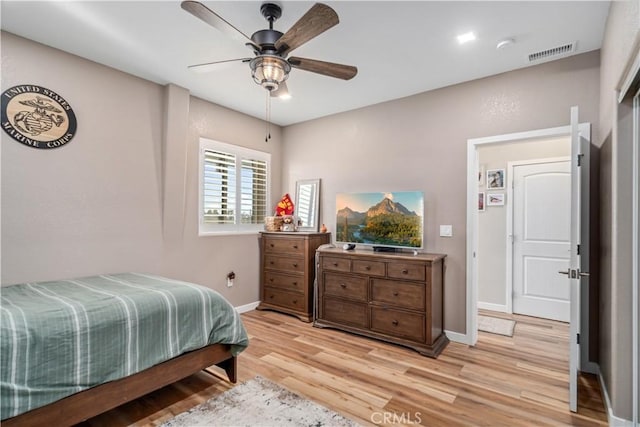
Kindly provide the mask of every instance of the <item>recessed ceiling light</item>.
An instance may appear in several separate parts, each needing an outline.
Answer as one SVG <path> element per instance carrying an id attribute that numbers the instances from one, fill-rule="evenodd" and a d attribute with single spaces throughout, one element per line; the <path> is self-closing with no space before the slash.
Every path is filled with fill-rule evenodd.
<path id="1" fill-rule="evenodd" d="M 468 33 L 461 34 L 457 36 L 458 44 L 462 44 L 475 40 L 476 38 L 475 34 L 472 32 L 466 32 Z"/>

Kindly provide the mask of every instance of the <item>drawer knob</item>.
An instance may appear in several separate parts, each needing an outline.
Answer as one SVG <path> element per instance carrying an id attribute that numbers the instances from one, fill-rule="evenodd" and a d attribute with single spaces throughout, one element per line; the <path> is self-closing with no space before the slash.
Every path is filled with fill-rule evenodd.
<path id="1" fill-rule="evenodd" d="M 297 299 L 295 300 L 293 300 L 293 304 L 297 304 Z"/>
<path id="2" fill-rule="evenodd" d="M 296 283 L 295 281 L 291 283 L 295 286 L 297 286 L 297 282 Z"/>
<path id="3" fill-rule="evenodd" d="M 268 298 L 273 299 L 274 297 L 274 295 L 270 295 L 270 297 Z"/>
<path id="4" fill-rule="evenodd" d="M 340 285 L 341 288 L 345 289 L 347 287 L 346 284 L 342 283 Z"/>
<path id="5" fill-rule="evenodd" d="M 399 322 L 397 320 L 393 320 L 392 323 L 394 326 L 398 326 Z"/>
<path id="6" fill-rule="evenodd" d="M 393 296 L 397 297 L 399 295 L 398 291 L 394 291 L 393 294 Z"/>
<path id="7" fill-rule="evenodd" d="M 335 267 L 339 266 L 338 265 L 337 261 L 336 263 L 335 261 L 332 265 Z"/>
<path id="8" fill-rule="evenodd" d="M 298 249 L 298 245 L 293 245 L 294 250 L 295 249 Z"/>
<path id="9" fill-rule="evenodd" d="M 293 267 L 297 268 L 298 266 L 298 264 L 297 263 L 293 263 Z"/>
<path id="10" fill-rule="evenodd" d="M 270 261 L 270 265 L 274 265 L 274 261 Z"/>
<path id="11" fill-rule="evenodd" d="M 274 281 L 274 278 L 270 278 L 269 281 L 272 282 Z"/>
<path id="12" fill-rule="evenodd" d="M 274 245 L 273 242 L 272 244 L 271 242 L 270 247 L 272 247 L 273 249 Z"/>
<path id="13" fill-rule="evenodd" d="M 403 269 L 402 272 L 404 274 L 408 274 L 409 271 L 407 269 Z"/>
<path id="14" fill-rule="evenodd" d="M 370 271 L 371 269 L 371 267 L 367 265 L 366 267 L 365 265 L 365 270 Z"/>

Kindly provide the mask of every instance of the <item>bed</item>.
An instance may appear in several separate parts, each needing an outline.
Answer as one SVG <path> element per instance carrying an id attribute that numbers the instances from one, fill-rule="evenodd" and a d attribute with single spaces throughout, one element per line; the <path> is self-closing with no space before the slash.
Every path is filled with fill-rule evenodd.
<path id="1" fill-rule="evenodd" d="M 213 365 L 222 367 L 232 383 L 236 381 L 237 355 L 248 346 L 248 338 L 238 313 L 221 295 L 210 289 L 191 283 L 141 273 L 122 273 L 51 282 L 27 283 L 1 288 L 0 323 L 0 416 L 3 426 L 20 425 L 71 425 L 106 411 Z"/>

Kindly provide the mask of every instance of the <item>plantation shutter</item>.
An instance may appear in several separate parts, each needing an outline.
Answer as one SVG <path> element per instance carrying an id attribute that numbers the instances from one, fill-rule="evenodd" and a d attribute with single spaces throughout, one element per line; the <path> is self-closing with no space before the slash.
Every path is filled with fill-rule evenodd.
<path id="1" fill-rule="evenodd" d="M 232 154 L 218 151 L 205 150 L 204 155 L 204 174 L 203 197 L 203 222 L 211 224 L 235 224 L 236 194 L 236 156 Z"/>
<path id="2" fill-rule="evenodd" d="M 236 232 L 258 232 L 263 226 L 265 217 L 268 213 L 269 187 L 269 154 L 213 141 L 202 139 L 200 154 L 200 224 L 199 235 Z"/>
<path id="3" fill-rule="evenodd" d="M 242 159 L 241 164 L 241 222 L 244 224 L 263 224 L 265 215 L 267 210 L 267 164 L 264 160 L 246 159 Z"/>

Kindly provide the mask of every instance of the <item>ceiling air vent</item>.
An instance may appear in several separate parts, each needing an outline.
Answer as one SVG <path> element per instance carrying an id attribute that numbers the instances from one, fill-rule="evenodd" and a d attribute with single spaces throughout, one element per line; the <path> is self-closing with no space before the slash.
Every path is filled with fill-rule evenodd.
<path id="1" fill-rule="evenodd" d="M 571 43 L 549 49 L 542 51 L 536 52 L 528 55 L 529 62 L 534 62 L 539 61 L 544 59 L 548 59 L 565 55 L 574 52 L 576 48 L 576 42 L 571 42 Z"/>

